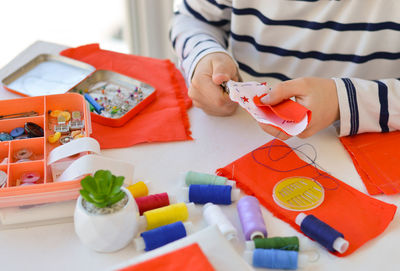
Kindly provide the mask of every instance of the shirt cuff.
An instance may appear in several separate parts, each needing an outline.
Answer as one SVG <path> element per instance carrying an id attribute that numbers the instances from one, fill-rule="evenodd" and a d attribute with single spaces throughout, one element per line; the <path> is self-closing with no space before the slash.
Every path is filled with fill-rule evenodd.
<path id="1" fill-rule="evenodd" d="M 345 84 L 341 78 L 332 78 L 335 82 L 336 86 L 338 99 L 340 115 L 340 122 L 339 130 L 338 132 L 340 137 L 342 136 L 346 136 L 350 134 L 351 125 L 351 121 L 350 119 L 351 117 L 349 101 Z"/>

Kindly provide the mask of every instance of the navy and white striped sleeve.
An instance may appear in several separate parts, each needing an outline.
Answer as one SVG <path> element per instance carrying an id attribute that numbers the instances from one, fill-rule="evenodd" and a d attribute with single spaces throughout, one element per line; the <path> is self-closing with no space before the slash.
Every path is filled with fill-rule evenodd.
<path id="1" fill-rule="evenodd" d="M 368 132 L 388 132 L 396 130 L 400 130 L 400 80 L 396 79 L 368 80 L 353 78 L 334 78 L 336 84 L 340 111 L 340 129 L 339 136 L 353 135 Z"/>
<path id="2" fill-rule="evenodd" d="M 183 0 L 179 8 L 178 12 L 175 13 L 170 32 L 170 37 L 172 45 L 178 57 L 180 69 L 183 71 L 187 83 L 190 84 L 190 79 L 199 60 L 206 55 L 215 52 L 221 52 L 228 53 L 226 49 L 228 46 L 228 37 L 230 29 L 231 7 L 231 1 L 221 0 Z"/>

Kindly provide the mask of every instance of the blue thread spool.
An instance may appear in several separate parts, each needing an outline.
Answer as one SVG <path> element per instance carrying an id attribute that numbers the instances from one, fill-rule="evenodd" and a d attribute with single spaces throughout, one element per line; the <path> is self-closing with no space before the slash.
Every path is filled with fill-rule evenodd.
<path id="1" fill-rule="evenodd" d="M 289 269 L 294 270 L 298 268 L 298 252 L 296 251 L 283 250 L 273 249 L 256 249 L 251 251 L 245 251 L 244 258 L 255 267 L 267 268 L 274 269 Z"/>
<path id="2" fill-rule="evenodd" d="M 217 185 L 203 185 L 193 184 L 189 186 L 188 197 L 188 202 L 193 202 L 199 204 L 205 204 L 210 202 L 215 204 L 219 204 L 228 205 L 232 203 L 232 201 L 236 201 L 239 197 L 240 193 L 240 189 L 232 189 L 232 187 L 228 185 L 227 186 Z M 188 188 L 183 188 L 186 190 Z"/>
<path id="3" fill-rule="evenodd" d="M 85 99 L 89 102 L 89 104 L 93 106 L 94 110 L 99 114 L 101 114 L 101 111 L 105 110 L 104 109 L 104 107 L 99 104 L 94 100 L 90 94 L 86 93 L 84 95 Z"/>
<path id="4" fill-rule="evenodd" d="M 304 234 L 316 241 L 320 244 L 328 249 L 328 250 L 333 252 L 336 251 L 340 253 L 344 253 L 348 249 L 349 243 L 348 241 L 344 239 L 344 235 L 333 228 L 324 222 L 312 215 L 307 215 L 301 212 L 296 218 L 296 224 L 299 225 Z"/>
<path id="5" fill-rule="evenodd" d="M 193 226 L 191 222 L 187 222 L 183 223 L 180 221 L 166 225 L 141 233 L 141 237 L 134 239 L 135 245 L 137 250 L 142 250 L 149 251 L 157 248 L 177 240 L 187 236 L 192 230 Z"/>

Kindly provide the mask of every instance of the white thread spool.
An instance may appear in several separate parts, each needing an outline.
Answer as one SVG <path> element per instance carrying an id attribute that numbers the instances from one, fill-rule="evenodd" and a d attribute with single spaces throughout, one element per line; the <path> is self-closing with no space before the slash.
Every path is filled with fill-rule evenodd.
<path id="1" fill-rule="evenodd" d="M 203 208 L 203 214 L 204 218 L 209 225 L 217 225 L 219 229 L 222 233 L 227 239 L 228 240 L 236 239 L 237 237 L 237 231 L 236 229 L 228 219 L 222 211 L 220 207 L 214 204 L 210 203 L 206 203 Z"/>

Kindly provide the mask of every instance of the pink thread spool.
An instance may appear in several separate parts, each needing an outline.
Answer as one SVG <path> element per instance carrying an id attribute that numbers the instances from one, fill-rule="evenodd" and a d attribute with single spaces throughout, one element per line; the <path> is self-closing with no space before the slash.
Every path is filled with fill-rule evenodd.
<path id="1" fill-rule="evenodd" d="M 36 182 L 40 179 L 40 175 L 36 172 L 27 172 L 21 175 L 21 182 L 24 183 L 34 183 Z"/>

